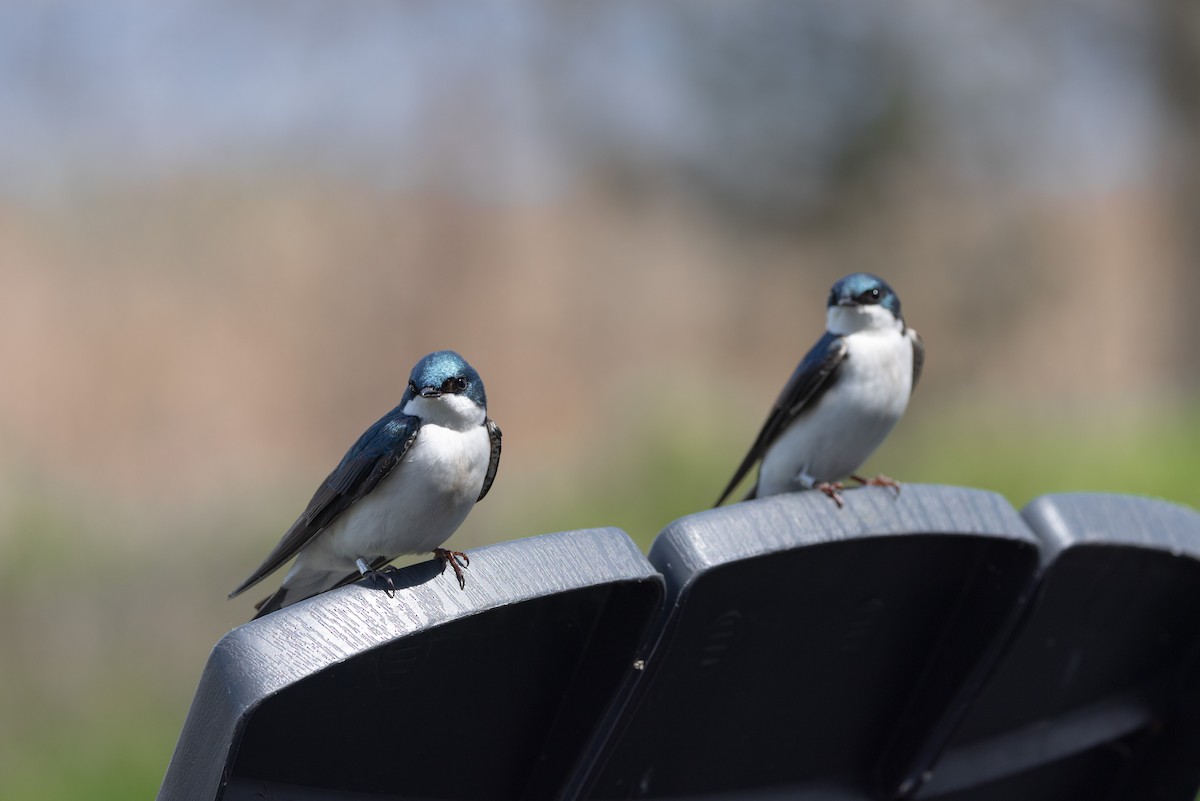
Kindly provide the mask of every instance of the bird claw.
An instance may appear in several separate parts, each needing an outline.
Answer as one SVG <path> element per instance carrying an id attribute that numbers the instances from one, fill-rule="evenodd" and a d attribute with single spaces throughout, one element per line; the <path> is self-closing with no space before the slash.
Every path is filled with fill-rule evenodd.
<path id="1" fill-rule="evenodd" d="M 844 484 L 841 482 L 819 482 L 814 485 L 814 489 L 819 490 L 835 501 L 839 509 L 844 507 L 844 502 L 840 494 L 840 490 L 844 489 Z"/>
<path id="2" fill-rule="evenodd" d="M 466 553 L 459 551 L 453 551 L 441 548 L 437 548 L 432 552 L 442 563 L 441 573 L 443 573 L 448 563 L 454 570 L 457 581 L 461 590 L 465 590 L 465 576 L 461 569 L 468 567 L 470 563 L 469 557 Z"/>
<path id="3" fill-rule="evenodd" d="M 396 590 L 392 575 L 399 571 L 395 566 L 389 564 L 384 566 L 379 569 L 366 568 L 361 564 L 359 564 L 360 573 L 362 577 L 371 580 L 373 583 L 386 585 L 385 592 L 389 598 L 394 598 Z"/>
<path id="4" fill-rule="evenodd" d="M 901 494 L 901 484 L 897 481 L 883 474 L 879 474 L 871 478 L 864 478 L 854 474 L 850 476 L 853 480 L 863 485 L 879 486 L 893 489 L 897 497 Z"/>

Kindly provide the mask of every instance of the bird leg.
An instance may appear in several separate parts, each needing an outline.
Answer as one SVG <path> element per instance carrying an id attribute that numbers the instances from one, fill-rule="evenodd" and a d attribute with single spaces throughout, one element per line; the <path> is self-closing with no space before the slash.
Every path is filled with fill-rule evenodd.
<path id="1" fill-rule="evenodd" d="M 844 507 L 844 503 L 839 491 L 845 488 L 843 482 L 833 482 L 819 481 L 809 474 L 806 467 L 797 474 L 797 481 L 804 487 L 821 491 L 833 500 L 837 505 L 839 509 Z"/>
<path id="2" fill-rule="evenodd" d="M 376 583 L 384 583 L 386 587 L 385 591 L 389 598 L 394 598 L 396 589 L 391 574 L 398 571 L 393 565 L 387 565 L 378 570 L 371 568 L 362 557 L 356 559 L 356 566 L 359 570 L 362 577 L 367 578 Z"/>
<path id="3" fill-rule="evenodd" d="M 837 505 L 839 509 L 844 507 L 844 503 L 840 494 L 840 490 L 844 489 L 844 484 L 841 482 L 817 482 L 813 484 L 813 488 L 822 492 L 832 499 Z"/>
<path id="4" fill-rule="evenodd" d="M 852 474 L 850 478 L 863 485 L 869 485 L 886 487 L 894 489 L 897 496 L 899 496 L 901 489 L 900 483 L 893 479 L 883 474 L 879 474 L 871 478 L 865 478 Z"/>
<path id="5" fill-rule="evenodd" d="M 442 572 L 443 574 L 447 563 L 453 568 L 459 585 L 461 590 L 465 590 L 465 577 L 461 569 L 469 566 L 470 560 L 466 553 L 459 551 L 453 551 L 442 548 L 436 548 L 433 552 L 436 557 L 442 562 Z"/>

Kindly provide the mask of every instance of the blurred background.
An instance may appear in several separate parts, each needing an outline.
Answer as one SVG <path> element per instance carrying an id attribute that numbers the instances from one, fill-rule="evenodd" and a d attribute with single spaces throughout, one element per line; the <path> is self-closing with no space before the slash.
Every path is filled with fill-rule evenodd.
<path id="1" fill-rule="evenodd" d="M 457 348 L 481 371 L 506 444 L 497 485 L 450 543 L 457 549 L 576 527 L 620 525 L 645 546 L 670 519 L 710 506 L 737 464 L 795 363 L 822 331 L 828 286 L 842 274 L 865 269 L 887 277 L 928 346 L 927 368 L 907 416 L 865 472 L 997 490 L 1018 506 L 1047 491 L 1095 490 L 1143 493 L 1200 506 L 1200 316 L 1200 7 L 1188 0 L 1051 0 L 1042 3 L 846 2 L 382 2 L 17 2 L 0 5 L 0 690 L 0 785 L 8 799 L 144 798 L 157 790 L 209 650 L 223 633 L 251 616 L 254 597 L 224 598 L 274 544 L 354 438 L 399 399 L 412 363 L 431 349 Z"/>

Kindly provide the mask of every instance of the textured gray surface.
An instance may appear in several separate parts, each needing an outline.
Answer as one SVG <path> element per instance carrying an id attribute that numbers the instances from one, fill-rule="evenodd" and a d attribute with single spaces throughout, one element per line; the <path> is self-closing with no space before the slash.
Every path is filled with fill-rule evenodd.
<path id="1" fill-rule="evenodd" d="M 781 495 L 697 513 L 669 524 L 652 545 L 649 559 L 667 577 L 669 617 L 664 620 L 647 669 L 598 756 L 595 769 L 572 790 L 587 798 L 666 797 L 755 793 L 763 797 L 871 797 L 881 785 L 899 785 L 921 742 L 945 725 L 944 714 L 978 678 L 979 667 L 1005 631 L 1037 568 L 1037 542 L 1011 505 L 995 493 L 951 487 L 906 485 L 899 496 L 885 488 L 847 490 L 844 509 L 816 492 Z"/>
<path id="2" fill-rule="evenodd" d="M 1030 503 L 1022 513 L 1042 542 L 1043 571 L 1034 596 L 983 690 L 979 693 L 919 797 L 968 801 L 1017 797 L 1030 801 L 1059 798 L 1164 799 L 1191 801 L 1200 782 L 1200 693 L 1196 678 L 1200 638 L 1200 515 L 1186 508 L 1149 498 L 1089 493 L 1044 496 Z"/>
<path id="3" fill-rule="evenodd" d="M 295 605 L 234 629 L 219 641 L 209 659 L 158 798 L 163 799 L 209 799 L 217 797 L 233 763 L 234 751 L 247 719 L 265 699 L 327 669 L 395 641 L 492 610 L 596 585 L 633 582 L 657 584 L 661 581 L 629 537 L 617 529 L 597 529 L 540 536 L 473 550 L 466 591 L 460 591 L 450 574 L 440 576 L 433 562 L 406 567 L 396 578 L 399 588 L 393 599 L 373 586 L 354 584 Z M 486 653 L 473 666 L 480 671 L 490 670 Z M 369 717 L 373 699 L 363 698 L 363 714 Z M 419 677 L 427 684 L 438 677 Z"/>
<path id="4" fill-rule="evenodd" d="M 954 487 L 906 485 L 899 497 L 883 487 L 848 490 L 844 510 L 817 492 L 777 496 L 690 515 L 664 528 L 647 558 L 616 528 L 567 532 L 494 545 L 473 552 L 465 593 L 431 561 L 402 570 L 395 599 L 369 584 L 351 585 L 242 626 L 222 638 L 210 657 L 160 793 L 160 799 L 544 798 L 867 799 L 910 797 L 971 801 L 1096 798 L 1192 801 L 1200 774 L 1200 514 L 1152 499 L 1094 494 L 1045 496 L 1019 514 L 995 493 Z"/>
<path id="5" fill-rule="evenodd" d="M 1146 497 L 1099 493 L 1063 493 L 1043 496 L 1029 503 L 1022 511 L 1022 515 L 1043 543 L 1043 562 L 1051 562 L 1063 548 L 1078 544 L 1095 543 L 1106 545 L 1125 545 L 1163 551 L 1182 557 L 1200 560 L 1200 514 L 1189 508 L 1165 501 Z"/>
<path id="6" fill-rule="evenodd" d="M 949 486 L 907 484 L 898 495 L 889 488 L 864 487 L 844 491 L 845 507 L 841 509 L 822 494 L 813 492 L 784 494 L 699 512 L 668 525 L 654 541 L 649 558 L 666 576 L 674 589 L 709 567 L 804 546 L 855 538 L 930 533 L 999 536 L 1033 542 L 1023 520 L 1001 495 L 987 491 Z"/>

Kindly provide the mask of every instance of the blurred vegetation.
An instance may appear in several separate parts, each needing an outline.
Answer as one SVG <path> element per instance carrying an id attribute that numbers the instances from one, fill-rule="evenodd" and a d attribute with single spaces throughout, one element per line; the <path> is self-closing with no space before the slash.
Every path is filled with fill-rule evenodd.
<path id="1" fill-rule="evenodd" d="M 908 483 L 930 483 L 969 486 L 998 492 L 1018 509 L 1040 495 L 1061 492 L 1115 492 L 1149 496 L 1200 507 L 1200 490 L 1194 478 L 1200 474 L 1200 409 L 1178 406 L 1141 416 L 1128 413 L 1110 417 L 1076 417 L 1064 411 L 1034 419 L 1015 418 L 1008 410 L 961 410 L 938 416 L 915 409 L 864 467 L 863 474 L 884 473 Z M 654 536 L 673 519 L 710 506 L 740 460 L 754 432 L 735 439 L 728 428 L 687 415 L 643 421 L 625 437 L 644 446 L 635 452 L 627 444 L 606 450 L 598 443 L 591 479 L 576 483 L 541 505 L 546 517 L 564 521 L 569 528 L 610 524 L 627 530 L 646 551 Z"/>

